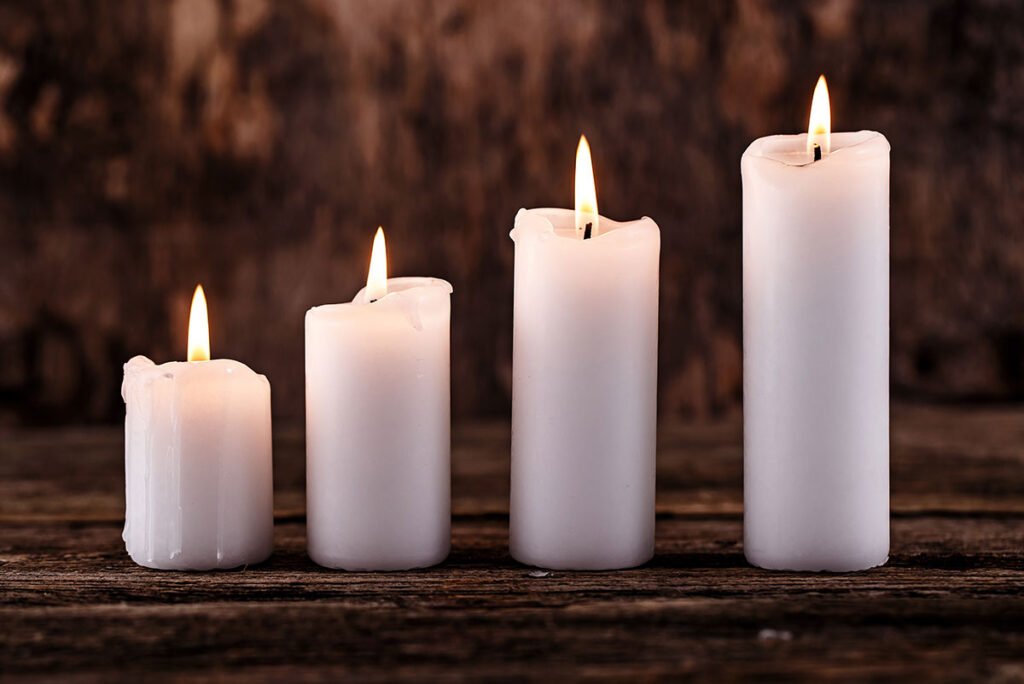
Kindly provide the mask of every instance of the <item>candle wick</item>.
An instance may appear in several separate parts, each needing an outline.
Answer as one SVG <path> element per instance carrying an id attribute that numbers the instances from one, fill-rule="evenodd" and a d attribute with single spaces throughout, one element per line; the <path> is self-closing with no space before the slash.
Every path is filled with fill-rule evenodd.
<path id="1" fill-rule="evenodd" d="M 592 231 L 593 223 L 589 222 L 585 224 L 583 239 L 590 239 L 592 235 Z"/>
<path id="2" fill-rule="evenodd" d="M 818 161 L 822 159 L 822 153 L 820 145 L 817 143 L 813 143 L 813 161 Z"/>

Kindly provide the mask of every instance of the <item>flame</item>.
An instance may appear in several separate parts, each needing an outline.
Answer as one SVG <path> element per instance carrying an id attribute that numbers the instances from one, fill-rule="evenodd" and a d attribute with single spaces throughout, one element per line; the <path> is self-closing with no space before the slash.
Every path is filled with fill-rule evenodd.
<path id="1" fill-rule="evenodd" d="M 210 349 L 207 305 L 204 291 L 201 285 L 197 285 L 192 301 L 190 315 L 188 335 L 188 348 L 187 361 L 205 361 L 210 359 Z"/>
<path id="2" fill-rule="evenodd" d="M 385 239 L 382 227 L 378 227 L 373 243 L 366 288 L 366 297 L 371 302 L 381 298 L 387 294 L 387 260 Z"/>
<path id="3" fill-rule="evenodd" d="M 830 152 L 831 121 L 829 96 L 825 78 L 822 74 L 818 80 L 814 91 L 809 119 L 807 149 L 809 157 L 814 158 L 814 145 L 818 144 L 821 149 L 822 157 L 827 156 Z"/>
<path id="4" fill-rule="evenodd" d="M 581 135 L 577 150 L 575 170 L 575 221 L 577 233 L 584 237 L 592 237 L 598 235 L 598 212 L 595 181 L 589 145 L 585 135 Z M 585 231 L 589 223 L 591 227 L 589 234 Z"/>

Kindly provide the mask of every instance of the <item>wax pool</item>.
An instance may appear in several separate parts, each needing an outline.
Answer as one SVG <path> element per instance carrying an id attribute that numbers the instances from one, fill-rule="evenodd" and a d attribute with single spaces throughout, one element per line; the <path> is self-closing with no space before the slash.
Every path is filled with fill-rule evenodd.
<path id="1" fill-rule="evenodd" d="M 866 132 L 831 134 L 831 154 L 811 163 L 807 154 L 807 135 L 775 136 L 755 140 L 743 155 L 744 391 L 744 538 L 746 558 L 754 565 L 770 569 L 845 571 L 871 568 L 887 561 L 889 540 L 888 423 L 889 144 L 880 133 Z"/>
<path id="2" fill-rule="evenodd" d="M 434 565 L 444 560 L 450 549 L 450 363 L 449 359 L 450 283 L 432 278 L 388 278 L 386 296 L 369 302 L 364 287 L 350 303 L 315 307 L 306 314 L 307 530 L 309 555 L 319 565 L 350 570 L 399 570 Z"/>
<path id="3" fill-rule="evenodd" d="M 123 536 L 128 553 L 136 563 L 150 568 L 180 570 L 204 570 L 234 567 L 262 562 L 271 554 L 273 539 L 273 509 L 270 388 L 268 380 L 237 361 L 223 360 L 155 364 L 146 357 L 135 357 L 125 365 L 122 392 L 126 405 L 126 518 Z"/>
<path id="4" fill-rule="evenodd" d="M 548 568 L 593 570 L 641 565 L 653 556 L 654 520 L 659 231 L 652 219 L 619 223 L 600 216 L 597 236 L 580 240 L 571 209 L 520 210 L 511 235 L 515 243 L 515 266 L 510 533 L 511 554 L 522 563 Z"/>

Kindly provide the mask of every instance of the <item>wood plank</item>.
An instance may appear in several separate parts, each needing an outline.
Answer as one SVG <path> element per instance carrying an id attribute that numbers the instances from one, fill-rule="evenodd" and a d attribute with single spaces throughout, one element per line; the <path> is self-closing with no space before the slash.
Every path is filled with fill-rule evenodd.
<path id="1" fill-rule="evenodd" d="M 306 558 L 304 526 L 299 522 L 277 525 L 275 555 L 265 564 L 238 571 L 203 573 L 172 573 L 153 571 L 134 565 L 126 555 L 118 528 L 110 525 L 30 525 L 8 528 L 0 551 L 5 606 L 108 603 L 333 599 L 378 603 L 385 600 L 456 609 L 470 595 L 481 605 L 539 604 L 556 605 L 582 597 L 621 597 L 741 596 L 782 599 L 804 596 L 844 595 L 859 592 L 940 597 L 1007 597 L 1024 591 L 1024 525 L 1020 519 L 914 517 L 893 521 L 893 557 L 886 567 L 862 573 L 840 574 L 768 573 L 748 566 L 742 555 L 740 519 L 695 519 L 664 517 L 658 521 L 657 557 L 644 568 L 615 572 L 557 572 L 532 575 L 532 569 L 513 563 L 507 552 L 507 519 L 496 516 L 455 519 L 452 556 L 440 568 L 404 573 L 351 573 L 322 570 Z"/>
<path id="2" fill-rule="evenodd" d="M 894 409 L 891 469 L 892 510 L 896 514 L 929 513 L 1024 513 L 1024 408 L 973 409 L 899 406 Z M 115 522 L 124 516 L 123 438 L 119 429 L 102 428 L 72 431 L 11 433 L 0 442 L 0 522 L 82 520 Z M 658 511 L 668 514 L 738 514 L 742 509 L 742 466 L 741 425 L 735 420 L 710 424 L 670 424 L 660 427 L 658 463 Z M 453 432 L 453 511 L 457 514 L 496 514 L 508 511 L 509 426 L 504 421 L 456 426 Z M 304 510 L 304 446 L 302 430 L 279 428 L 275 435 L 275 508 L 281 517 L 301 515 Z"/>
<path id="3" fill-rule="evenodd" d="M 1024 642 L 1020 626 L 1020 599 L 1004 602 L 971 600 L 945 601 L 911 598 L 867 602 L 854 597 L 816 602 L 697 598 L 577 603 L 557 609 L 523 606 L 497 610 L 486 606 L 455 611 L 388 605 L 367 608 L 342 601 L 163 606 L 113 606 L 0 610 L 6 633 L 0 652 L 8 664 L 12 655 L 20 656 L 20 672 L 45 672 L 56 666 L 69 671 L 120 669 L 119 676 L 142 671 L 209 671 L 224 678 L 231 669 L 239 680 L 251 669 L 288 663 L 288 679 L 303 669 L 330 667 L 335 676 L 356 674 L 408 678 L 453 673 L 454 668 L 479 675 L 551 677 L 552 673 L 588 673 L 601 676 L 700 673 L 726 678 L 751 675 L 864 677 L 868 675 L 985 676 L 1018 665 Z"/>

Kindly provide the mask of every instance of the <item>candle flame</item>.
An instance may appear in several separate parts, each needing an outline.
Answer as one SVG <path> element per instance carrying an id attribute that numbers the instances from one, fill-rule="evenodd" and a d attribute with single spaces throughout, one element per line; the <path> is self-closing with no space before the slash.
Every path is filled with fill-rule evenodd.
<path id="1" fill-rule="evenodd" d="M 193 297 L 191 307 L 188 334 L 188 348 L 187 361 L 205 361 L 210 359 L 210 349 L 207 305 L 204 291 L 201 285 L 197 285 Z"/>
<path id="2" fill-rule="evenodd" d="M 385 239 L 382 227 L 378 227 L 373 243 L 366 287 L 366 297 L 371 302 L 379 299 L 387 294 L 387 260 Z"/>
<path id="3" fill-rule="evenodd" d="M 575 172 L 575 222 L 578 235 L 586 238 L 598 235 L 598 212 L 595 181 L 589 145 L 585 135 L 581 135 L 577 150 Z"/>
<path id="4" fill-rule="evenodd" d="M 810 157 L 814 160 L 814 144 L 820 145 L 821 157 L 827 156 L 830 152 L 831 121 L 829 96 L 825 78 L 822 74 L 818 80 L 814 91 L 809 119 L 807 150 Z"/>

